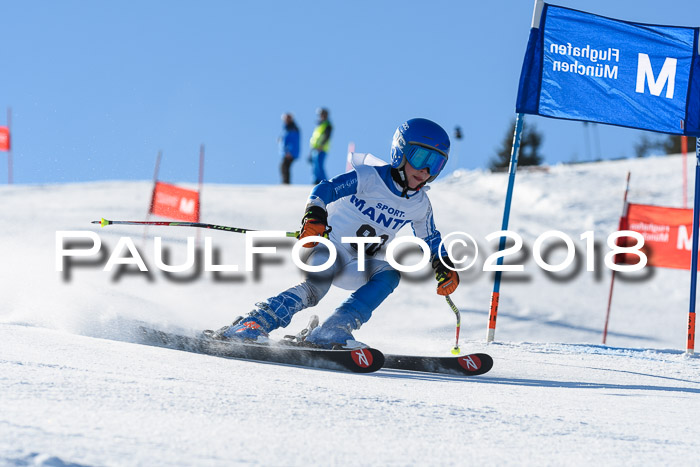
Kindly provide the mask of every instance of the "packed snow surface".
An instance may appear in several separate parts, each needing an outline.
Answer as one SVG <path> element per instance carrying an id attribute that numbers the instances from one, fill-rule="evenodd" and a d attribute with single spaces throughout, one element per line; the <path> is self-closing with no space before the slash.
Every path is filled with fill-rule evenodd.
<path id="1" fill-rule="evenodd" d="M 461 170 L 438 179 L 429 192 L 441 233 L 466 232 L 475 238 L 481 250 L 475 267 L 461 274 L 462 283 L 452 298 L 462 312 L 461 351 L 490 353 L 496 362 L 490 374 L 471 378 L 387 370 L 364 375 L 213 357 L 136 344 L 133 335 L 137 320 L 162 329 L 191 332 L 225 325 L 260 301 L 298 282 L 302 276 L 290 259 L 293 238 L 262 241 L 278 253 L 262 255 L 253 272 L 246 272 L 244 235 L 180 227 L 97 226 L 89 223 L 102 217 L 115 220 L 146 220 L 151 182 L 108 182 L 0 187 L 0 244 L 2 301 L 0 307 L 0 465 L 476 465 L 481 462 L 498 465 L 676 465 L 697 463 L 700 444 L 697 419 L 700 412 L 700 363 L 685 354 L 690 282 L 689 271 L 647 268 L 639 273 L 617 274 L 606 346 L 601 343 L 612 272 L 602 262 L 608 235 L 617 230 L 627 171 L 631 171 L 630 202 L 682 207 L 682 176 L 685 169 L 692 188 L 693 172 L 677 156 L 552 167 L 518 172 L 509 229 L 523 237 L 524 247 L 506 262 L 524 264 L 524 272 L 504 273 L 495 343 L 484 342 L 493 274 L 481 271 L 485 260 L 497 246 L 485 236 L 500 229 L 508 174 Z M 387 353 L 448 355 L 454 343 L 455 317 L 443 299 L 435 294 L 430 270 L 405 274 L 399 286 L 355 337 Z M 202 222 L 265 230 L 296 230 L 310 186 L 237 186 L 204 184 Z M 566 233 L 576 245 L 576 261 L 562 272 L 544 273 L 533 260 L 533 243 L 550 229 Z M 166 265 L 179 265 L 187 261 L 188 241 L 201 247 L 209 236 L 217 265 L 239 265 L 239 272 L 208 272 L 197 266 L 181 273 L 165 273 L 156 264 L 160 252 Z M 76 232 L 97 232 L 101 245 L 98 255 L 57 262 L 57 232 L 72 232 L 64 242 L 78 242 Z M 325 319 L 349 292 L 334 288 L 316 308 L 299 312 L 288 329 L 273 332 L 273 338 L 301 329 L 313 313 Z M 110 272 L 103 270 L 123 237 L 133 242 L 149 271 L 116 263 Z M 559 263 L 566 254 L 562 246 L 550 248 L 547 262 Z M 590 253 L 581 235 L 589 230 L 595 235 L 596 249 Z M 595 271 L 585 270 L 589 253 L 595 260 Z M 406 264 L 421 259 L 409 251 Z M 162 250 L 155 249 L 155 237 L 162 237 Z M 126 249 L 118 257 L 133 257 Z"/>

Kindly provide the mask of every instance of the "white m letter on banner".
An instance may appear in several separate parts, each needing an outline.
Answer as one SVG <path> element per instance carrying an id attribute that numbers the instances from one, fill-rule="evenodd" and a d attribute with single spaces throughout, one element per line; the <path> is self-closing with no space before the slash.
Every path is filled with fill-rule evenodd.
<path id="1" fill-rule="evenodd" d="M 636 92 L 644 94 L 645 88 L 645 81 L 648 81 L 650 93 L 655 96 L 660 96 L 665 85 L 667 85 L 666 92 L 666 98 L 673 99 L 674 93 L 677 58 L 667 57 L 656 81 L 655 79 L 648 54 L 638 53 L 638 65 L 636 87 Z"/>
<path id="2" fill-rule="evenodd" d="M 179 210 L 183 213 L 189 214 L 193 214 L 195 211 L 195 200 L 193 199 L 181 198 L 180 203 Z"/>
<path id="3" fill-rule="evenodd" d="M 689 233 L 686 225 L 680 225 L 679 228 L 676 248 L 679 250 L 684 250 L 691 251 L 692 243 L 692 239 Z"/>

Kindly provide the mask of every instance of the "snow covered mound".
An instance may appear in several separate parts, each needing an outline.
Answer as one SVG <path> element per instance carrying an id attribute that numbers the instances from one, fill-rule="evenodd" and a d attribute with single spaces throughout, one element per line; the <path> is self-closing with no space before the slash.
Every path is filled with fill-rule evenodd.
<path id="1" fill-rule="evenodd" d="M 251 308 L 253 304 L 302 279 L 289 257 L 293 240 L 270 240 L 278 253 L 261 258 L 254 272 L 245 272 L 245 243 L 242 235 L 173 227 L 94 226 L 89 221 L 101 219 L 144 220 L 150 198 L 151 182 L 114 182 L 0 187 L 0 226 L 2 303 L 0 313 L 0 465 L 229 465 L 233 463 L 270 465 L 383 464 L 465 465 L 480 462 L 549 464 L 596 463 L 676 464 L 696 456 L 700 442 L 687 431 L 700 411 L 700 363 L 684 355 L 690 272 L 657 268 L 617 277 L 607 344 L 600 345 L 611 274 L 599 260 L 593 273 L 585 270 L 586 245 L 579 235 L 594 231 L 599 259 L 606 251 L 605 238 L 617 228 L 627 170 L 631 172 L 630 202 L 682 207 L 682 170 L 693 180 L 691 167 L 683 168 L 680 156 L 563 166 L 518 172 L 510 228 L 524 239 L 524 249 L 509 260 L 524 265 L 524 272 L 504 274 L 495 344 L 485 344 L 487 313 L 493 277 L 480 269 L 497 246 L 484 237 L 500 229 L 508 175 L 460 170 L 434 183 L 430 192 L 438 228 L 444 233 L 464 231 L 476 238 L 481 251 L 476 266 L 465 273 L 453 300 L 462 311 L 462 351 L 490 353 L 496 360 L 492 372 L 472 379 L 386 370 L 367 376 L 216 358 L 133 344 L 133 320 L 147 321 L 160 328 L 197 330 L 220 327 Z M 388 353 L 448 355 L 454 340 L 455 316 L 435 291 L 431 272 L 405 274 L 399 286 L 355 337 Z M 204 185 L 202 222 L 265 230 L 296 230 L 310 187 Z M 534 262 L 531 249 L 536 238 L 548 230 L 561 230 L 575 241 L 577 262 L 560 273 L 544 273 Z M 188 236 L 201 245 L 210 236 L 216 253 L 215 264 L 239 265 L 240 272 L 207 272 L 200 269 L 168 274 L 157 268 L 154 237 L 161 236 L 166 264 L 185 263 Z M 102 247 L 98 256 L 65 260 L 62 272 L 57 271 L 57 235 L 59 231 L 97 232 Z M 121 238 L 130 237 L 150 271 L 143 273 L 133 266 L 102 271 Z M 313 312 L 325 318 L 348 293 L 334 288 L 316 309 L 301 311 L 287 331 L 301 329 Z M 564 252 L 555 248 L 548 261 L 556 264 Z"/>

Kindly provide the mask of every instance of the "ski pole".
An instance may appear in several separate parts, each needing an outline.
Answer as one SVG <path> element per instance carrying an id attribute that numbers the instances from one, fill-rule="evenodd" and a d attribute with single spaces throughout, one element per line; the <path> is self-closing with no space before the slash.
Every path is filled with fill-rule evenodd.
<path id="1" fill-rule="evenodd" d="M 453 349 L 451 350 L 452 354 L 457 355 L 460 353 L 459 342 L 459 338 L 461 322 L 461 315 L 459 309 L 455 305 L 448 294 L 445 297 L 446 301 L 452 310 L 455 314 L 456 318 L 456 336 L 455 345 Z"/>
<path id="2" fill-rule="evenodd" d="M 119 224 L 124 225 L 142 225 L 165 226 L 172 226 L 189 227 L 204 228 L 225 231 L 235 233 L 243 233 L 259 231 L 259 230 L 248 229 L 212 224 L 193 222 L 178 222 L 156 221 L 122 221 L 108 220 L 103 218 L 99 221 L 92 221 L 91 224 L 99 224 L 103 227 L 110 225 L 115 225 Z M 294 232 L 285 232 L 286 237 L 298 237 L 299 233 L 298 231 Z"/>

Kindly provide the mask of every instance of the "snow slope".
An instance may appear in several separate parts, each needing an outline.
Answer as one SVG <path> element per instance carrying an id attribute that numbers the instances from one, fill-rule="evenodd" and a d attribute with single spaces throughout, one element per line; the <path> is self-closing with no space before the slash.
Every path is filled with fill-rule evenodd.
<path id="1" fill-rule="evenodd" d="M 0 245 L 2 297 L 0 308 L 0 465 L 229 465 L 233 463 L 268 465 L 469 465 L 484 461 L 500 465 L 659 464 L 697 463 L 700 443 L 695 421 L 700 410 L 700 364 L 684 355 L 689 289 L 689 272 L 653 268 L 640 274 L 617 275 L 607 346 L 600 345 L 611 272 L 598 263 L 595 272 L 585 271 L 583 232 L 593 231 L 604 255 L 606 236 L 617 228 L 626 172 L 632 171 L 630 202 L 680 206 L 681 158 L 674 156 L 550 168 L 546 171 L 518 172 L 510 228 L 524 238 L 523 273 L 505 273 L 495 344 L 484 344 L 492 275 L 475 268 L 465 273 L 453 298 L 462 311 L 462 350 L 489 352 L 496 362 L 490 374 L 470 379 L 387 370 L 369 376 L 208 357 L 130 343 L 134 320 L 148 321 L 161 328 L 194 330 L 221 326 L 302 277 L 289 258 L 293 240 L 274 241 L 279 253 L 258 263 L 255 273 L 186 273 L 170 276 L 155 268 L 153 236 L 161 236 L 171 265 L 185 261 L 188 236 L 197 237 L 194 228 L 95 227 L 88 222 L 101 218 L 144 220 L 151 189 L 149 182 L 108 182 L 60 185 L 0 187 Z M 454 339 L 454 315 L 434 291 L 434 281 L 429 272 L 409 274 L 355 337 L 389 353 L 448 354 Z M 429 192 L 442 234 L 463 230 L 476 238 L 481 250 L 479 266 L 495 246 L 483 237 L 500 229 L 507 175 L 464 170 L 445 177 Z M 204 185 L 202 221 L 258 229 L 295 230 L 310 187 Z M 532 260 L 532 244 L 539 235 L 554 228 L 572 237 L 582 263 L 557 274 L 544 274 Z M 56 272 L 56 231 L 98 231 L 106 257 L 62 272 Z M 120 237 L 131 237 L 149 267 L 148 275 L 130 269 L 106 272 L 101 269 Z M 200 239 L 211 237 L 222 264 L 244 265 L 244 237 L 221 232 L 199 231 Z M 334 288 L 319 306 L 295 316 L 289 330 L 301 329 L 313 312 L 325 318 L 348 293 Z"/>

